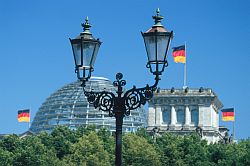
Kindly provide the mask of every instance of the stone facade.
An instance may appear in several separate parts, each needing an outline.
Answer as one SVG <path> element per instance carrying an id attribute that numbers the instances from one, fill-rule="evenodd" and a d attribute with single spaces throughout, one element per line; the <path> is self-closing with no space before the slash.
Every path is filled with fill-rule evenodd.
<path id="1" fill-rule="evenodd" d="M 217 142 L 223 138 L 223 134 L 219 131 L 219 111 L 223 106 L 215 93 L 210 89 L 206 89 L 202 88 L 198 89 L 173 89 L 158 89 L 151 101 L 149 102 L 148 117 L 148 125 L 147 130 L 154 133 L 156 128 L 158 133 L 169 132 L 174 133 L 182 135 L 187 134 L 193 132 L 198 132 L 201 137 L 211 143 Z"/>

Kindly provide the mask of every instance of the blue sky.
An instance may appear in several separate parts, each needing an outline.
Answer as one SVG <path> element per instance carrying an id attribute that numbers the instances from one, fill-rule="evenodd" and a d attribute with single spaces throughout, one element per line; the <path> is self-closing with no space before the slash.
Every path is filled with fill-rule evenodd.
<path id="1" fill-rule="evenodd" d="M 100 38 L 102 44 L 96 61 L 94 75 L 101 76 L 114 80 L 116 72 L 122 72 L 127 82 L 127 89 L 133 85 L 142 86 L 153 83 L 154 78 L 145 67 L 147 60 L 143 40 L 139 31 L 145 31 L 153 25 L 152 15 L 155 15 L 155 10 L 159 7 L 164 18 L 162 22 L 167 29 L 174 31 L 175 36 L 171 46 L 177 46 L 187 42 L 187 83 L 190 88 L 197 88 L 201 87 L 212 88 L 219 97 L 225 107 L 236 107 L 236 138 L 250 138 L 249 106 L 250 92 L 250 12 L 250 1 L 245 0 L 191 0 L 187 1 L 181 0 L 151 0 L 101 1 L 93 0 L 89 1 L 77 0 L 68 1 L 66 0 L 20 1 L 9 0 L 0 2 L 0 78 L 0 133 L 21 133 L 27 130 L 28 126 L 26 123 L 18 123 L 16 118 L 18 109 L 31 108 L 33 118 L 37 110 L 49 95 L 64 85 L 76 80 L 73 58 L 69 38 L 75 38 L 82 30 L 80 25 L 87 15 L 92 25 L 91 31 L 96 38 Z M 174 87 L 180 89 L 183 85 L 183 64 L 174 63 L 171 54 L 168 55 L 169 66 L 165 71 L 159 85 L 161 89 Z M 232 129 L 232 122 L 220 122 L 220 124 Z"/>

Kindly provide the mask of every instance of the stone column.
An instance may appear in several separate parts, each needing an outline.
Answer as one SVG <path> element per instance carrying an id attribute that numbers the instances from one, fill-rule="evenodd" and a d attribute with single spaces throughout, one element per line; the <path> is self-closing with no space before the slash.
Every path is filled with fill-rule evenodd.
<path id="1" fill-rule="evenodd" d="M 208 107 L 203 106 L 199 106 L 199 119 L 198 126 L 201 127 L 205 126 L 209 126 L 210 118 L 209 119 L 210 115 L 209 113 L 210 113 L 209 109 L 206 108 Z"/>
<path id="2" fill-rule="evenodd" d="M 174 125 L 175 126 L 177 121 L 176 118 L 176 111 L 174 106 L 172 104 L 171 109 L 171 118 L 170 129 L 174 129 Z"/>
<path id="3" fill-rule="evenodd" d="M 191 123 L 191 114 L 190 110 L 188 106 L 185 106 L 185 125 L 183 126 L 188 127 L 189 127 Z"/>
<path id="4" fill-rule="evenodd" d="M 149 127 L 154 126 L 155 126 L 155 121 L 156 117 L 155 119 L 156 113 L 156 111 L 154 107 L 150 106 L 149 108 L 148 115 L 148 125 Z"/>
<path id="5" fill-rule="evenodd" d="M 160 106 L 156 106 L 155 115 L 155 122 L 156 126 L 161 126 L 162 121 L 160 120 L 162 119 L 161 112 L 161 107 Z"/>

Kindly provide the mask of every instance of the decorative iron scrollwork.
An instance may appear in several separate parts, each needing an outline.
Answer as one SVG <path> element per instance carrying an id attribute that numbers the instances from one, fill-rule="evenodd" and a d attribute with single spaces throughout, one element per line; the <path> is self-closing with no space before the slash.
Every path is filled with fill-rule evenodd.
<path id="1" fill-rule="evenodd" d="M 112 109 L 114 104 L 114 98 L 115 98 L 114 94 L 113 94 L 109 92 L 102 92 L 98 97 L 95 103 L 94 104 L 95 108 L 99 107 L 100 110 L 104 111 L 108 111 Z"/>
<path id="2" fill-rule="evenodd" d="M 124 95 L 126 107 L 129 110 L 133 110 L 141 106 L 141 105 L 144 101 L 142 94 L 134 88 L 132 90 L 128 91 L 129 92 Z"/>
<path id="3" fill-rule="evenodd" d="M 121 87 L 126 85 L 126 81 L 121 79 L 123 78 L 123 74 L 121 73 L 117 73 L 116 76 L 116 81 L 113 82 L 113 85 L 116 87 Z"/>
<path id="4" fill-rule="evenodd" d="M 151 87 L 148 84 L 146 87 L 137 89 L 135 86 L 130 90 L 127 91 L 124 95 L 126 107 L 130 110 L 133 110 L 138 108 L 143 105 L 145 105 L 147 101 L 151 99 L 153 97 L 153 93 L 156 89 L 156 87 L 155 85 Z"/>
<path id="5" fill-rule="evenodd" d="M 117 73 L 116 76 L 116 81 L 113 82 L 113 85 L 118 88 L 116 92 L 117 96 L 111 92 L 105 91 L 97 92 L 91 91 L 89 92 L 84 89 L 84 93 L 87 98 L 88 102 L 94 106 L 95 108 L 99 108 L 99 110 L 103 111 L 107 111 L 109 112 L 109 116 L 114 116 L 118 113 L 122 113 L 124 115 L 130 115 L 130 111 L 138 108 L 145 104 L 149 100 L 153 97 L 153 93 L 156 89 L 159 79 L 158 75 L 155 80 L 156 80 L 154 85 L 152 86 L 146 85 L 146 87 L 142 88 L 136 88 L 135 86 L 131 89 L 127 91 L 126 90 L 125 94 L 122 87 L 126 85 L 126 81 L 122 80 L 123 76 L 122 73 Z M 122 110 L 115 110 L 115 108 L 119 108 Z"/>
<path id="6" fill-rule="evenodd" d="M 88 102 L 94 106 L 95 108 L 99 108 L 99 110 L 104 111 L 110 111 L 114 104 L 114 100 L 115 96 L 113 93 L 105 91 L 99 92 L 95 92 L 91 91 L 89 92 L 85 91 L 84 93 L 87 98 Z"/>

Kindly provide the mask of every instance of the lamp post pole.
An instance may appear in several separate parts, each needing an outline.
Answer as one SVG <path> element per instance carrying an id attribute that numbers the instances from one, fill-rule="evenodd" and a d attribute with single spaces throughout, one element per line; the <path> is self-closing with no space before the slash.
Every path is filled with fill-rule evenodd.
<path id="1" fill-rule="evenodd" d="M 109 116 L 115 117 L 116 121 L 116 129 L 115 136 L 116 134 L 115 165 L 118 166 L 122 166 L 122 135 L 123 117 L 130 115 L 130 111 L 134 110 L 140 107 L 153 97 L 153 93 L 156 89 L 161 75 L 164 70 L 164 68 L 168 66 L 167 59 L 167 54 L 169 47 L 171 41 L 173 37 L 173 32 L 168 32 L 161 23 L 161 19 L 164 19 L 159 13 L 159 8 L 156 15 L 152 17 L 155 21 L 155 24 L 149 30 L 142 34 L 144 41 L 148 58 L 147 68 L 149 68 L 151 73 L 155 76 L 155 83 L 151 86 L 147 85 L 142 88 L 136 88 L 136 86 L 126 91 L 122 87 L 126 85 L 126 81 L 122 79 L 123 77 L 122 73 L 116 73 L 116 81 L 113 82 L 113 84 L 117 89 L 116 94 L 105 90 L 96 92 L 92 90 L 89 91 L 85 89 L 85 84 L 91 76 L 91 72 L 93 71 L 93 67 L 101 42 L 93 37 L 89 30 L 90 26 L 87 18 L 85 24 L 82 24 L 84 31 L 75 39 L 70 39 L 72 46 L 73 53 L 76 67 L 75 71 L 79 80 L 82 81 L 82 85 L 84 90 L 84 93 L 87 98 L 88 102 L 101 111 L 109 112 Z"/>
<path id="2" fill-rule="evenodd" d="M 126 109 L 125 105 L 125 101 L 122 97 L 122 92 L 123 94 L 122 88 L 122 84 L 120 81 L 121 78 L 122 80 L 122 76 L 121 72 L 120 74 L 118 73 L 116 77 L 117 79 L 117 84 L 114 85 L 118 86 L 117 97 L 115 97 L 114 102 L 114 111 L 115 115 L 114 115 L 116 119 L 116 133 L 115 131 L 116 139 L 116 151 L 115 164 L 116 166 L 120 166 L 122 163 L 122 131 L 123 119 L 125 115 Z"/>

